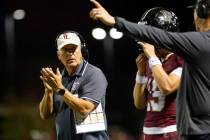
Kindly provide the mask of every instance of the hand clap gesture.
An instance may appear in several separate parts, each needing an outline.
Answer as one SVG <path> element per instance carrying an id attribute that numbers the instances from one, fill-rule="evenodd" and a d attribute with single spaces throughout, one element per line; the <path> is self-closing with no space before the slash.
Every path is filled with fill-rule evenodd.
<path id="1" fill-rule="evenodd" d="M 43 82 L 44 85 L 47 90 L 52 91 L 50 90 L 57 91 L 58 89 L 62 89 L 63 88 L 62 81 L 62 76 L 58 68 L 57 67 L 56 72 L 55 74 L 51 68 L 42 68 L 41 72 L 42 76 L 41 74 L 40 78 Z"/>

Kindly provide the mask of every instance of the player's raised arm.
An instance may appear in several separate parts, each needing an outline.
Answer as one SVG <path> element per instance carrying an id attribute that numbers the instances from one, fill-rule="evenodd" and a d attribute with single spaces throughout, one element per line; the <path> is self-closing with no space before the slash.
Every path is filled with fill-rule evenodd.
<path id="1" fill-rule="evenodd" d="M 115 21 L 114 17 L 110 15 L 107 11 L 100 3 L 95 0 L 90 0 L 90 2 L 92 2 L 94 4 L 95 8 L 92 8 L 92 9 L 89 14 L 90 14 L 90 17 L 95 20 L 99 20 L 106 25 L 110 26 L 114 26 L 115 22 Z"/>

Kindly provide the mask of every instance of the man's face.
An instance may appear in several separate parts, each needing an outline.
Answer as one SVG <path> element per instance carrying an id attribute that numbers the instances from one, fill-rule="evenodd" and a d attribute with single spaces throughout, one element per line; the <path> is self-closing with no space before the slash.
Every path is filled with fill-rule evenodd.
<path id="1" fill-rule="evenodd" d="M 76 45 L 69 44 L 67 45 L 66 45 L 58 51 L 58 56 L 59 60 L 63 63 L 66 68 L 73 68 L 73 69 L 77 67 L 81 64 L 82 60 L 82 58 L 81 47 Z"/>

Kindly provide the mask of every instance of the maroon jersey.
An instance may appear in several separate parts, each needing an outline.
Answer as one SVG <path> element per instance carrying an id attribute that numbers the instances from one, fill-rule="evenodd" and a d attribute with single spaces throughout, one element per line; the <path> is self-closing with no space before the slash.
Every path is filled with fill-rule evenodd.
<path id="1" fill-rule="evenodd" d="M 148 78 L 147 87 L 146 85 L 147 99 L 147 113 L 144 122 L 144 126 L 143 130 L 145 134 L 160 134 L 165 133 L 172 132 L 176 131 L 176 106 L 175 102 L 176 98 L 176 91 L 173 93 L 167 96 L 160 92 L 160 91 L 157 86 L 157 84 L 152 75 L 151 68 L 147 67 L 146 75 Z M 183 62 L 181 58 L 174 54 L 172 54 L 167 60 L 162 62 L 163 69 L 164 69 L 166 73 L 177 72 L 181 73 Z"/>

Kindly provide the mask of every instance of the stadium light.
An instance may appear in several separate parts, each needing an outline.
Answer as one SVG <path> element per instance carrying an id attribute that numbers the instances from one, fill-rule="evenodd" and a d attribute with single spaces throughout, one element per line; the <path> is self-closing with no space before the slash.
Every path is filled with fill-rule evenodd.
<path id="1" fill-rule="evenodd" d="M 15 10 L 13 13 L 13 18 L 16 20 L 20 20 L 24 19 L 25 15 L 25 11 L 22 9 L 17 9 L 19 10 Z"/>
<path id="2" fill-rule="evenodd" d="M 116 30 L 116 28 L 111 28 L 109 32 L 110 37 L 114 39 L 119 39 L 123 37 L 123 33 Z"/>
<path id="3" fill-rule="evenodd" d="M 97 39 L 98 40 L 103 40 L 106 36 L 106 31 L 104 29 L 100 28 L 95 28 L 92 30 L 92 34 L 93 38 Z"/>

